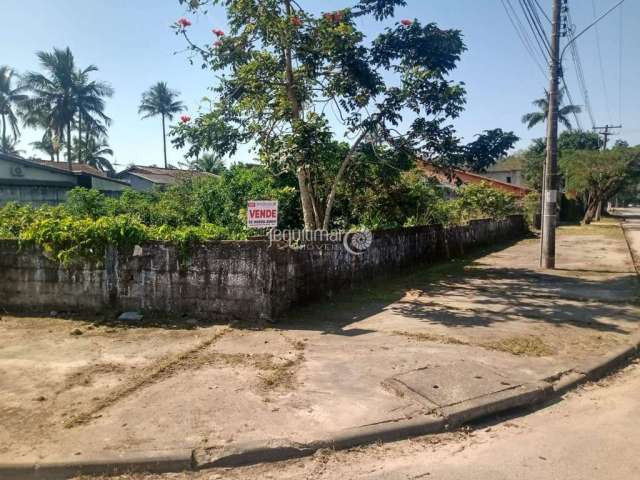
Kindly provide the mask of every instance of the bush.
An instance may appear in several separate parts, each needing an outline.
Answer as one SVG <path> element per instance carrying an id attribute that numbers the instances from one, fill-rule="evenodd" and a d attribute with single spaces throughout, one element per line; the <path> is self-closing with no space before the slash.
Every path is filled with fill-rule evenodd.
<path id="1" fill-rule="evenodd" d="M 532 191 L 524 197 L 522 204 L 525 217 L 529 225 L 539 229 L 539 216 L 541 212 L 540 193 L 536 191 Z"/>
<path id="2" fill-rule="evenodd" d="M 500 190 L 494 189 L 484 182 L 473 184 L 469 184 L 459 187 L 454 209 L 457 215 L 457 223 L 463 223 L 473 219 L 488 218 L 503 219 L 510 215 L 522 212 L 516 197 Z"/>
<path id="3" fill-rule="evenodd" d="M 133 218 L 125 216 L 101 217 L 95 220 L 89 217 L 81 218 L 68 216 L 60 218 L 50 217 L 39 218 L 28 225 L 21 231 L 19 238 L 21 242 L 33 243 L 42 247 L 44 251 L 60 262 L 67 264 L 84 257 L 93 260 L 101 260 L 104 256 L 107 246 L 114 245 L 120 248 L 130 248 L 148 238 L 147 232 L 143 224 Z"/>
<path id="4" fill-rule="evenodd" d="M 99 191 L 94 189 L 88 189 L 80 187 L 76 187 L 69 192 L 65 204 L 66 210 L 72 215 L 83 217 L 97 218 L 108 214 L 108 200 L 106 196 Z"/>
<path id="5" fill-rule="evenodd" d="M 185 179 L 163 191 L 144 193 L 127 190 L 118 198 L 108 198 L 97 191 L 78 188 L 71 191 L 67 201 L 63 206 L 34 208 L 13 203 L 0 208 L 0 238 L 18 238 L 21 242 L 39 245 L 51 256 L 66 264 L 82 258 L 101 260 L 109 244 L 127 250 L 146 240 L 168 241 L 177 245 L 183 258 L 196 244 L 206 241 L 226 239 L 243 239 L 254 233 L 246 228 L 246 202 L 252 199 L 278 199 L 280 209 L 280 228 L 299 228 L 302 222 L 297 193 L 285 180 L 277 180 L 261 167 L 233 166 L 218 177 Z M 340 201 L 338 226 L 345 228 L 357 225 L 373 228 L 391 228 L 432 224 L 460 224 L 476 218 L 502 218 L 520 211 L 516 198 L 482 183 L 464 186 L 458 189 L 456 200 L 447 200 L 440 186 L 415 170 L 400 171 L 392 169 L 377 177 L 374 183 L 369 180 L 358 183 L 349 196 L 345 194 Z"/>

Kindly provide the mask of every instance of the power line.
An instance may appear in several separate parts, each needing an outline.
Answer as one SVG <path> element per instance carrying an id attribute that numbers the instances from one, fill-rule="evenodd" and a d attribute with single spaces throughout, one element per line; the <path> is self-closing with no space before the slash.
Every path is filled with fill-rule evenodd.
<path id="1" fill-rule="evenodd" d="M 538 0 L 534 0 L 536 5 L 537 6 L 539 10 L 550 24 L 552 23 L 550 18 L 540 4 Z"/>
<path id="2" fill-rule="evenodd" d="M 546 78 L 546 74 L 545 70 L 540 62 L 540 60 L 536 54 L 526 30 L 522 24 L 518 15 L 510 1 L 511 0 L 501 0 L 504 9 L 523 46 L 539 69 L 543 76 Z M 546 57 L 545 59 L 545 65 L 547 62 Z"/>
<path id="3" fill-rule="evenodd" d="M 577 78 L 579 87 L 583 98 L 585 108 L 589 117 L 593 129 L 596 124 L 591 105 L 581 60 L 577 46 L 574 27 L 572 18 L 571 11 L 568 7 L 568 3 L 567 1 L 566 14 L 569 25 L 568 32 L 569 42 L 568 47 L 569 47 Z"/>
<path id="4" fill-rule="evenodd" d="M 569 89 L 564 75 L 563 76 L 562 74 L 561 79 L 563 83 L 564 91 L 565 91 L 570 105 L 574 105 L 573 99 Z M 574 119 L 579 130 L 582 130 L 582 126 L 579 118 L 576 112 L 575 111 L 571 113 L 573 113 Z"/>
<path id="5" fill-rule="evenodd" d="M 535 15 L 533 15 L 531 11 L 532 7 L 528 0 L 519 0 L 519 3 L 530 29 L 533 34 L 534 39 L 542 55 L 545 59 L 550 57 L 550 46 L 546 36 L 546 34 L 541 24 L 536 21 Z"/>
<path id="6" fill-rule="evenodd" d="M 619 112 L 618 111 L 619 118 L 619 123 L 622 124 L 622 120 L 623 90 L 622 64 L 623 60 L 623 40 L 624 36 L 623 34 L 624 20 L 623 10 L 624 6 L 622 4 L 620 8 L 619 33 L 619 42 L 618 75 L 618 80 L 619 84 L 618 92 L 619 96 L 618 100 L 619 106 L 618 104 Z"/>
<path id="7" fill-rule="evenodd" d="M 599 63 L 600 73 L 606 106 L 608 120 L 611 122 L 611 112 L 607 87 L 605 77 L 602 57 L 601 48 L 600 38 L 598 26 L 596 24 L 595 29 L 595 35 L 597 47 L 597 51 Z M 596 9 L 595 0 L 591 0 L 592 6 L 594 20 L 597 15 Z"/>
<path id="8" fill-rule="evenodd" d="M 551 49 L 551 45 L 549 41 L 547 33 L 538 12 L 538 8 L 536 8 L 537 3 L 534 4 L 533 0 L 526 0 L 527 5 L 528 3 L 529 10 L 536 23 L 541 34 L 544 42 L 549 49 L 549 52 Z M 543 14 L 545 12 L 541 10 Z"/>

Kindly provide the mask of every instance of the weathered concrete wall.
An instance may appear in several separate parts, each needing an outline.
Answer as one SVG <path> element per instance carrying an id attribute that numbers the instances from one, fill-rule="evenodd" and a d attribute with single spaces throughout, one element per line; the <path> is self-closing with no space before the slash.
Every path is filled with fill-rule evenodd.
<path id="1" fill-rule="evenodd" d="M 520 237 L 527 231 L 523 217 L 515 216 L 501 221 L 476 221 L 466 226 L 445 229 L 439 226 L 420 227 L 374 232 L 372 245 L 361 255 L 354 257 L 339 245 L 327 243 L 321 248 L 293 250 L 284 245 L 269 246 L 268 241 L 212 242 L 197 247 L 188 259 L 180 259 L 177 249 L 171 245 L 158 242 L 146 243 L 132 253 L 108 251 L 102 263 L 87 263 L 67 268 L 46 258 L 38 248 L 19 249 L 16 241 L 0 240 L 0 307 L 43 310 L 68 310 L 135 309 L 192 315 L 217 319 L 246 319 L 271 318 L 280 314 L 293 305 L 349 288 L 354 284 L 401 267 L 437 261 L 460 255 L 474 247 Z"/>

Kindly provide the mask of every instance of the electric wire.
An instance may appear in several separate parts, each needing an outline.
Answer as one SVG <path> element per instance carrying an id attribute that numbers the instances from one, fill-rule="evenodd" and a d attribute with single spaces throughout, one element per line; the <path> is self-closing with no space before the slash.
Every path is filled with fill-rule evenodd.
<path id="1" fill-rule="evenodd" d="M 506 13 L 523 46 L 540 71 L 542 75 L 546 78 L 547 75 L 534 48 L 531 43 L 531 41 L 515 10 L 509 0 L 500 0 Z M 545 57 L 544 63 L 548 65 L 548 61 Z"/>
<path id="2" fill-rule="evenodd" d="M 594 29 L 596 41 L 597 52 L 600 74 L 606 107 L 608 122 L 612 123 L 611 111 L 609 98 L 607 86 L 604 71 L 600 38 L 599 29 L 597 24 Z M 593 14 L 594 20 L 597 15 L 596 9 L 595 0 L 591 0 Z"/>

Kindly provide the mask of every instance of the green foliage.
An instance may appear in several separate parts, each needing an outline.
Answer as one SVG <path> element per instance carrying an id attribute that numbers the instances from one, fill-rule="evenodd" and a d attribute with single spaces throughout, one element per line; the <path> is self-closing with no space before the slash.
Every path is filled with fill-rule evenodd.
<path id="1" fill-rule="evenodd" d="M 542 187 L 542 178 L 544 165 L 546 154 L 546 141 L 542 138 L 537 138 L 532 141 L 532 143 L 526 151 L 521 154 L 523 157 L 523 174 L 526 184 L 534 190 L 541 191 Z M 560 159 L 564 155 L 579 150 L 598 150 L 602 147 L 599 135 L 593 132 L 578 130 L 572 130 L 568 131 L 563 131 L 558 138 L 558 152 Z"/>
<path id="2" fill-rule="evenodd" d="M 482 134 L 476 136 L 476 140 L 466 145 L 463 150 L 464 165 L 473 172 L 483 172 L 507 153 L 519 139 L 513 132 L 505 132 L 500 128 L 486 131 Z"/>
<path id="3" fill-rule="evenodd" d="M 110 198 L 95 190 L 76 188 L 69 193 L 67 202 L 63 206 L 38 208 L 9 204 L 0 209 L 0 238 L 17 238 L 25 242 L 39 245 L 54 258 L 66 264 L 78 258 L 101 259 L 108 244 L 126 249 L 145 240 L 160 240 L 176 243 L 183 257 L 196 244 L 203 241 L 226 239 L 242 239 L 251 234 L 246 227 L 246 202 L 253 199 L 277 199 L 280 204 L 280 227 L 292 228 L 300 224 L 300 216 L 295 189 L 277 180 L 262 167 L 234 165 L 219 177 L 187 177 L 165 190 L 146 193 L 127 190 L 118 198 Z"/>
<path id="4" fill-rule="evenodd" d="M 540 123 L 544 123 L 547 119 L 549 108 L 549 104 L 548 100 L 549 94 L 545 89 L 545 96 L 535 100 L 531 103 L 538 108 L 538 111 L 526 114 L 522 117 L 522 121 L 530 129 Z M 563 105 L 564 89 L 560 89 L 559 94 L 558 103 L 559 107 L 558 112 L 558 121 L 569 130 L 572 130 L 572 125 L 569 119 L 569 115 L 581 113 L 582 109 L 580 106 L 568 104 L 569 105 Z"/>
<path id="5" fill-rule="evenodd" d="M 248 200 L 275 199 L 279 201 L 279 228 L 299 228 L 301 215 L 293 178 L 289 176 L 275 177 L 263 166 L 234 165 L 219 176 L 186 178 L 165 190 L 144 193 L 127 190 L 118 198 L 109 198 L 95 190 L 78 188 L 71 191 L 66 204 L 55 207 L 46 206 L 37 208 L 9 203 L 0 209 L 0 238 L 17 238 L 22 242 L 41 246 L 51 257 L 68 264 L 80 259 L 101 260 L 109 244 L 125 251 L 146 240 L 167 241 L 176 244 L 183 260 L 197 244 L 207 241 L 226 239 L 244 239 L 255 233 L 246 228 L 246 204 Z M 414 168 L 409 156 L 386 151 L 362 153 L 346 177 L 346 186 L 352 194 L 343 196 L 336 206 L 336 226 L 347 229 L 353 226 L 364 226 L 374 229 L 433 224 L 457 224 L 476 218 L 502 218 L 519 210 L 514 198 L 483 184 L 465 186 L 457 190 L 458 199 L 448 200 L 439 184 Z M 332 175 L 329 169 L 318 174 Z"/>
<path id="6" fill-rule="evenodd" d="M 96 219 L 67 216 L 60 218 L 48 218 L 38 218 L 27 226 L 20 232 L 19 239 L 24 242 L 31 242 L 40 246 L 55 259 L 65 264 L 69 264 L 81 258 L 99 260 L 103 258 L 107 246 L 114 245 L 120 248 L 131 248 L 147 238 L 147 233 L 143 224 L 132 218 L 126 216 L 102 217 Z"/>
<path id="7" fill-rule="evenodd" d="M 94 219 L 108 214 L 108 199 L 99 190 L 76 187 L 69 192 L 65 206 L 66 210 L 72 215 L 80 217 L 89 217 Z"/>
<path id="8" fill-rule="evenodd" d="M 540 214 L 541 210 L 541 202 L 540 193 L 536 191 L 533 191 L 526 195 L 522 202 L 522 206 L 525 217 L 527 221 L 530 226 L 534 225 L 536 215 Z"/>
<path id="9" fill-rule="evenodd" d="M 514 143 L 515 135 L 497 129 L 486 132 L 468 146 L 461 145 L 450 122 L 462 113 L 465 103 L 465 85 L 449 78 L 466 49 L 460 31 L 413 19 L 391 22 L 370 39 L 358 27 L 368 20 L 371 25 L 394 14 L 395 7 L 405 5 L 404 0 L 353 0 L 341 9 L 316 13 L 295 1 L 219 0 L 178 0 L 191 11 L 203 13 L 212 5 L 224 9 L 229 31 L 213 29 L 217 41 L 198 46 L 190 37 L 191 22 L 186 19 L 174 25 L 175 34 L 183 36 L 193 55 L 189 59 L 201 58 L 201 68 L 215 71 L 220 82 L 211 89 L 216 94 L 199 117 L 172 128 L 173 142 L 177 147 L 186 147 L 191 158 L 205 150 L 221 155 L 233 155 L 241 144 L 254 144 L 261 160 L 276 171 L 295 176 L 306 228 L 328 228 L 334 218 L 334 202 L 337 197 L 349 198 L 358 193 L 349 191 L 342 183 L 345 171 L 361 153 L 361 148 L 373 147 L 451 163 L 468 163 L 481 170 L 504 153 Z M 328 104 L 353 139 L 349 145 L 337 141 L 330 126 Z M 341 152 L 337 159 L 327 155 L 326 151 Z"/>
<path id="10" fill-rule="evenodd" d="M 522 213 L 515 197 L 505 192 L 493 188 L 484 182 L 469 184 L 463 186 L 458 189 L 458 196 L 455 201 L 456 204 L 454 210 L 458 218 L 460 223 L 473 219 L 488 218 L 502 219 L 517 213 Z"/>

